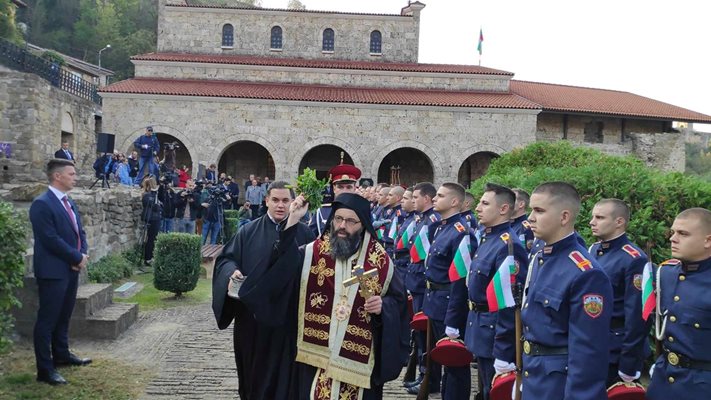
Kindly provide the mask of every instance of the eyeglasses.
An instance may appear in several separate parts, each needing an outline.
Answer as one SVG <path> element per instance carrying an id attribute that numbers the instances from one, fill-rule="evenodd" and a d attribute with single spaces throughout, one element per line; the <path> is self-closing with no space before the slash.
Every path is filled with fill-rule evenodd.
<path id="1" fill-rule="evenodd" d="M 361 221 L 355 219 L 349 218 L 344 218 L 340 216 L 334 216 L 333 220 L 337 227 L 338 226 L 345 222 L 345 225 L 350 228 L 356 226 L 356 225 L 361 223 Z"/>

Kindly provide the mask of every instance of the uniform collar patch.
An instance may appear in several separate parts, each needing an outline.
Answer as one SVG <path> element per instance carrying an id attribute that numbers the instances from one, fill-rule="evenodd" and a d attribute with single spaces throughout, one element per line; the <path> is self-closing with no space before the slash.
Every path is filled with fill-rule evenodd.
<path id="1" fill-rule="evenodd" d="M 510 236 L 508 232 L 504 232 L 504 233 L 500 235 L 500 237 L 506 244 L 510 237 Z"/>
<path id="2" fill-rule="evenodd" d="M 461 222 L 456 222 L 454 225 L 457 231 L 461 233 L 466 231 L 466 229 L 463 224 L 459 223 Z"/>
<path id="3" fill-rule="evenodd" d="M 522 221 L 522 226 L 526 229 L 530 229 L 530 224 L 527 220 L 523 220 L 525 221 Z"/>
<path id="4" fill-rule="evenodd" d="M 429 216 L 430 220 L 434 223 L 435 222 L 437 222 L 437 218 L 434 214 L 430 214 Z"/>
<path id="5" fill-rule="evenodd" d="M 553 250 L 553 246 L 544 246 L 543 249 L 543 254 L 551 254 Z"/>

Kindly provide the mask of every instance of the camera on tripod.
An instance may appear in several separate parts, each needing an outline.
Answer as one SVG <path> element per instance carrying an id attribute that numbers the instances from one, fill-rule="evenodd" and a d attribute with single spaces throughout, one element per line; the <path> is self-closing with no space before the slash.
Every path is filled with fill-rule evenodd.
<path id="1" fill-rule="evenodd" d="M 169 150 L 172 151 L 180 148 L 178 142 L 167 142 L 169 143 L 164 143 L 163 146 L 165 150 Z"/>
<path id="2" fill-rule="evenodd" d="M 208 191 L 210 200 L 214 201 L 219 200 L 221 200 L 226 201 L 225 197 L 228 193 L 228 190 L 222 186 L 214 186 L 208 189 Z"/>

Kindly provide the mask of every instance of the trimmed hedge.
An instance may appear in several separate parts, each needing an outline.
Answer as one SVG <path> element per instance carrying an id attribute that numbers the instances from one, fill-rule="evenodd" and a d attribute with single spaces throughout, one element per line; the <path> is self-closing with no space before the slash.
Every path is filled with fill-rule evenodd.
<path id="1" fill-rule="evenodd" d="M 176 297 L 180 297 L 184 293 L 194 290 L 198 281 L 201 269 L 201 236 L 184 233 L 163 233 L 158 235 L 155 245 L 154 256 L 154 285 L 156 289 L 175 293 Z"/>
<path id="2" fill-rule="evenodd" d="M 27 248 L 27 220 L 18 214 L 10 203 L 0 201 L 0 250 L 0 354 L 9 349 L 11 342 L 9 338 L 14 326 L 14 320 L 10 312 L 11 307 L 21 305 L 19 301 L 15 296 L 15 289 L 23 286 L 24 266 L 24 255 Z"/>
<path id="3" fill-rule="evenodd" d="M 126 258 L 124 254 L 110 254 L 103 257 L 97 261 L 88 265 L 87 268 L 88 277 L 90 281 L 100 283 L 113 283 L 125 278 L 132 276 L 134 267 L 132 263 Z"/>
<path id="4" fill-rule="evenodd" d="M 223 214 L 225 219 L 230 218 L 238 218 L 238 214 L 239 210 L 227 209 L 225 209 Z"/>
<path id="5" fill-rule="evenodd" d="M 644 249 L 651 248 L 652 261 L 659 262 L 670 257 L 668 233 L 674 218 L 682 210 L 693 207 L 711 208 L 711 184 L 700 179 L 678 173 L 667 173 L 649 168 L 636 158 L 610 156 L 589 148 L 573 147 L 568 141 L 552 143 L 539 142 L 503 155 L 492 162 L 486 174 L 472 183 L 470 190 L 476 199 L 480 198 L 485 183 L 493 182 L 512 187 L 518 187 L 530 192 L 539 184 L 548 181 L 565 181 L 575 185 L 582 198 L 581 210 L 576 223 L 576 228 L 589 244 L 594 241 L 588 224 L 592 208 L 597 201 L 604 198 L 618 198 L 630 205 L 632 216 L 627 231 L 632 241 Z"/>
<path id="6" fill-rule="evenodd" d="M 224 223 L 224 245 L 236 234 L 238 227 L 239 219 L 235 218 L 225 218 Z"/>

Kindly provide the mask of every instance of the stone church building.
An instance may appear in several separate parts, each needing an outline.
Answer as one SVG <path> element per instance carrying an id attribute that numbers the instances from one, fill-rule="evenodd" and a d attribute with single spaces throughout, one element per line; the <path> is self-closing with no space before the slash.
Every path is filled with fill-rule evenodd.
<path id="1" fill-rule="evenodd" d="M 465 185 L 485 172 L 491 158 L 538 140 L 568 140 L 616 154 L 635 154 L 651 165 L 670 170 L 684 170 L 684 137 L 672 128 L 673 121 L 710 123 L 710 116 L 625 92 L 513 80 L 514 73 L 479 66 L 418 63 L 420 17 L 426 6 L 418 1 L 407 4 L 397 15 L 257 8 L 200 0 L 160 0 L 157 52 L 134 56 L 135 77 L 103 88 L 103 131 L 116 134 L 117 149 L 127 152 L 147 125 L 153 126 L 161 142 L 179 142 L 178 162 L 194 169 L 214 163 L 241 183 L 251 174 L 292 181 L 305 167 L 315 168 L 322 177 L 341 157 L 361 168 L 365 177 L 390 182 L 392 167 L 400 167 L 400 183 L 459 181 Z"/>

